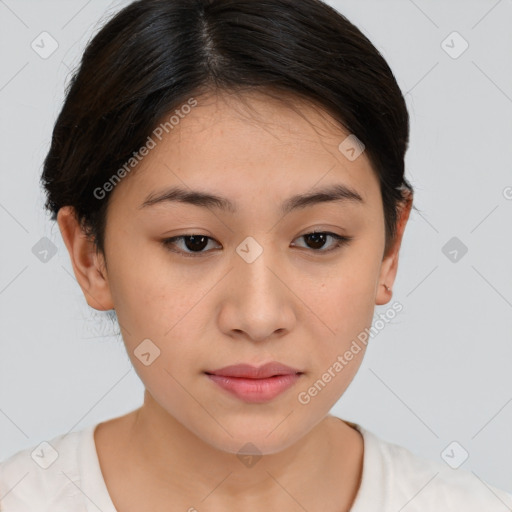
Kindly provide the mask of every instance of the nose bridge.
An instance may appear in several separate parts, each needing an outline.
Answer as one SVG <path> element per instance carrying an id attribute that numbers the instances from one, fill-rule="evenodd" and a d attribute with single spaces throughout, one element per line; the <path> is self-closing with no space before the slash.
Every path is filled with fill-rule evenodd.
<path id="1" fill-rule="evenodd" d="M 270 247 L 270 236 L 265 238 L 261 236 L 261 243 L 252 237 L 247 237 L 236 249 L 236 254 L 234 260 L 234 267 L 231 273 L 234 291 L 226 305 L 230 304 L 222 315 L 224 328 L 232 332 L 243 332 L 253 340 L 264 340 L 277 332 L 281 333 L 290 330 L 294 321 L 293 306 L 290 301 L 292 297 L 287 294 L 287 288 L 275 274 L 279 274 L 279 258 Z"/>
<path id="2" fill-rule="evenodd" d="M 240 243 L 236 250 L 238 257 L 236 260 L 236 279 L 245 290 L 245 292 L 260 295 L 265 295 L 266 299 L 270 301 L 277 291 L 276 283 L 277 278 L 271 270 L 275 265 L 276 259 L 272 253 L 271 245 L 269 241 L 271 237 L 266 237 L 264 241 L 262 236 L 258 237 L 260 242 L 255 238 L 250 236 Z"/>

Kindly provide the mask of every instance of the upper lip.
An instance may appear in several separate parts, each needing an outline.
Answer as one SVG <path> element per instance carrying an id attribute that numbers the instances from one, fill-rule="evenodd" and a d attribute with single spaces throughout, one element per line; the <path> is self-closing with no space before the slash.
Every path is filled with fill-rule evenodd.
<path id="1" fill-rule="evenodd" d="M 204 373 L 232 377 L 260 379 L 268 378 L 273 376 L 295 374 L 303 373 L 296 369 L 280 363 L 276 361 L 273 361 L 257 367 L 247 364 L 240 364 L 227 366 L 222 368 L 210 371 Z"/>

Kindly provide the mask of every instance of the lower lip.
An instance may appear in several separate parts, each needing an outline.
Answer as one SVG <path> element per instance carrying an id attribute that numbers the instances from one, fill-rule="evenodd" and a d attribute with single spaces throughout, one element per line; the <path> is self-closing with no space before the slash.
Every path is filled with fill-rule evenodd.
<path id="1" fill-rule="evenodd" d="M 293 386 L 300 376 L 300 374 L 292 374 L 282 375 L 261 379 L 255 379 L 206 374 L 210 379 L 224 389 L 233 394 L 243 401 L 253 403 L 261 403 L 269 401 Z"/>

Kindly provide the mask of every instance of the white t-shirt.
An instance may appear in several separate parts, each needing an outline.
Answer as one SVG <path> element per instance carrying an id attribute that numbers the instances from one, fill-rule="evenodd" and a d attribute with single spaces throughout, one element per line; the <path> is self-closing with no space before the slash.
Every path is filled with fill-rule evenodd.
<path id="1" fill-rule="evenodd" d="M 453 469 L 441 460 L 433 461 L 415 455 L 404 447 L 385 441 L 355 423 L 347 422 L 360 431 L 364 439 L 364 451 L 362 481 L 351 512 L 504 512 L 512 510 L 512 495 L 487 484 L 473 473 L 462 469 Z M 0 512 L 117 512 L 107 490 L 100 467 L 93 435 L 96 424 L 80 430 L 58 436 L 37 446 L 19 451 L 0 463 Z"/>

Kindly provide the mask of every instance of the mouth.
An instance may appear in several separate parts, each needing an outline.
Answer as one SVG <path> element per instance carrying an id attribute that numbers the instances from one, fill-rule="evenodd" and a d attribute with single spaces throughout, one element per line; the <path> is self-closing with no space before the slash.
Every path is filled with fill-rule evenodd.
<path id="1" fill-rule="evenodd" d="M 258 367 L 247 364 L 240 364 L 228 366 L 215 370 L 208 371 L 204 372 L 211 375 L 217 375 L 219 376 L 252 379 L 264 379 L 276 376 L 287 375 L 291 375 L 301 373 L 299 370 L 283 364 L 276 361 L 272 361 Z"/>
<path id="2" fill-rule="evenodd" d="M 206 376 L 225 391 L 246 402 L 251 403 L 262 403 L 270 401 L 293 386 L 300 378 L 303 372 L 299 370 L 274 361 L 258 367 L 246 364 L 231 365 L 217 370 L 205 371 Z"/>

